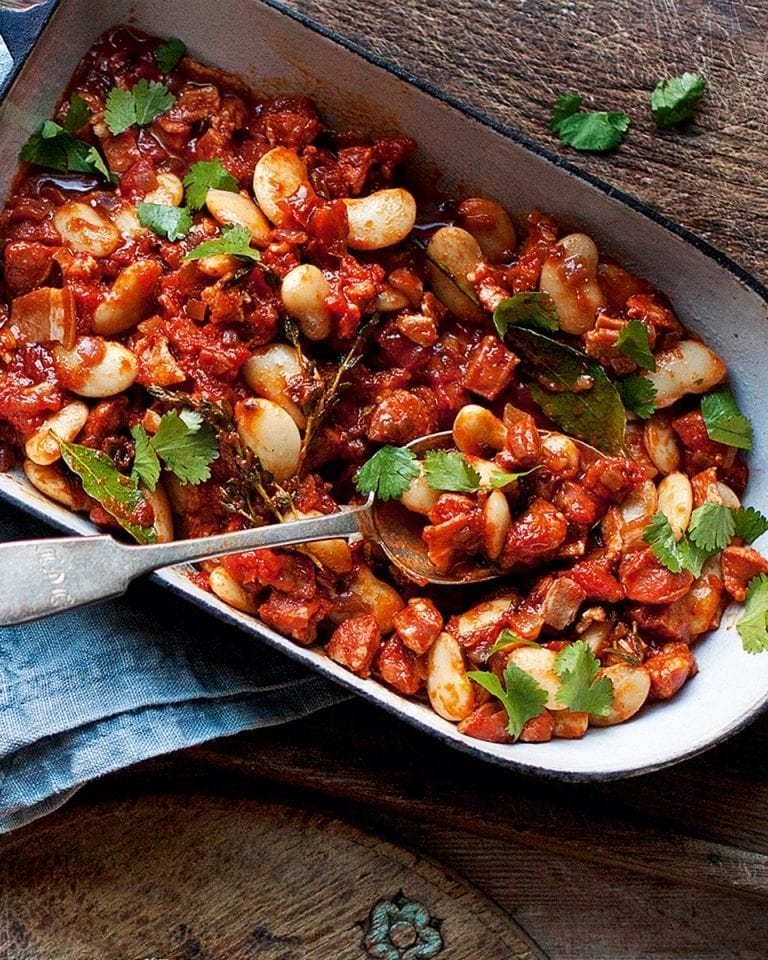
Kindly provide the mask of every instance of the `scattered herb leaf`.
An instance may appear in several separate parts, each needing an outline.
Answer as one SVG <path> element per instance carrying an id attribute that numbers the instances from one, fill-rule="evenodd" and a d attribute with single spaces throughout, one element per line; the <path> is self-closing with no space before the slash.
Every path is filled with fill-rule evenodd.
<path id="1" fill-rule="evenodd" d="M 733 511 L 727 507 L 716 503 L 704 503 L 692 512 L 687 533 L 691 541 L 698 547 L 705 551 L 715 552 L 725 549 L 729 544 L 734 535 L 736 525 Z"/>
<path id="2" fill-rule="evenodd" d="M 506 665 L 504 672 L 504 687 L 496 674 L 484 671 L 472 671 L 466 675 L 500 700 L 508 715 L 508 732 L 517 741 L 526 722 L 542 713 L 548 697 L 547 692 L 537 683 L 535 679 L 512 662 Z"/>
<path id="3" fill-rule="evenodd" d="M 107 97 L 104 117 L 108 128 L 113 135 L 118 135 L 134 125 L 145 126 L 172 107 L 176 99 L 166 86 L 158 82 L 141 79 L 129 91 L 117 86 L 112 88 Z"/>
<path id="4" fill-rule="evenodd" d="M 89 120 L 91 116 L 91 111 L 86 102 L 79 94 L 75 92 L 70 96 L 69 107 L 67 113 L 62 123 L 63 129 L 69 133 L 74 134 L 84 126 Z"/>
<path id="5" fill-rule="evenodd" d="M 749 653 L 756 653 L 768 650 L 768 574 L 763 573 L 751 580 L 748 587 L 743 613 L 735 626 L 741 638 L 744 650 Z"/>
<path id="6" fill-rule="evenodd" d="M 219 159 L 209 161 L 198 161 L 191 166 L 183 182 L 185 188 L 187 205 L 194 210 L 202 208 L 205 204 L 208 189 L 218 189 L 237 192 L 239 188 L 237 180 L 228 172 Z"/>
<path id="7" fill-rule="evenodd" d="M 640 368 L 651 371 L 656 371 L 656 363 L 649 344 L 648 329 L 640 320 L 630 320 L 622 327 L 616 342 L 616 349 L 635 362 Z"/>
<path id="8" fill-rule="evenodd" d="M 578 94 L 569 93 L 561 95 L 558 97 L 552 107 L 549 126 L 553 132 L 557 132 L 558 128 L 562 122 L 580 110 L 583 102 L 583 97 Z"/>
<path id="9" fill-rule="evenodd" d="M 580 95 L 567 94 L 557 98 L 552 109 L 549 126 L 559 136 L 561 143 L 585 152 L 607 152 L 619 146 L 630 124 L 630 119 L 625 113 L 612 111 L 587 112 L 580 109 L 583 99 Z"/>
<path id="10" fill-rule="evenodd" d="M 173 37 L 168 42 L 158 47 L 155 52 L 155 60 L 160 70 L 164 73 L 168 73 L 176 67 L 186 53 L 187 49 L 185 44 L 180 39 Z"/>
<path id="11" fill-rule="evenodd" d="M 138 484 L 143 484 L 150 492 L 154 492 L 160 479 L 161 471 L 160 461 L 152 445 L 150 437 L 146 431 L 139 423 L 131 427 L 131 434 L 135 442 L 134 460 L 131 471 L 131 478 Z"/>
<path id="12" fill-rule="evenodd" d="M 533 641 L 527 641 L 522 639 L 508 629 L 503 629 L 498 638 L 488 653 L 488 659 L 494 654 L 513 645 L 518 646 L 522 645 L 527 646 L 539 646 Z"/>
<path id="13" fill-rule="evenodd" d="M 668 519 L 662 512 L 658 512 L 652 519 L 644 531 L 643 538 L 649 544 L 656 559 L 673 573 L 679 573 L 683 570 L 687 570 L 695 577 L 700 577 L 704 562 L 718 550 L 705 548 L 686 535 L 677 542 Z M 702 534 L 703 541 L 708 535 L 703 527 Z"/>
<path id="14" fill-rule="evenodd" d="M 365 496 L 373 492 L 381 500 L 397 499 L 405 493 L 412 479 L 421 472 L 415 456 L 409 449 L 388 445 L 381 448 L 360 467 L 355 476 L 356 489 Z"/>
<path id="15" fill-rule="evenodd" d="M 110 181 L 115 180 L 102 157 L 94 147 L 84 141 L 77 139 L 60 125 L 52 121 L 44 121 L 39 130 L 34 133 L 23 146 L 19 154 L 19 159 L 46 168 L 67 172 L 75 172 L 99 175 Z"/>
<path id="16" fill-rule="evenodd" d="M 184 207 L 175 207 L 163 204 L 139 202 L 136 209 L 139 221 L 142 226 L 152 229 L 155 233 L 171 241 L 179 240 L 187 235 L 193 224 L 192 218 L 188 210 Z"/>
<path id="17" fill-rule="evenodd" d="M 751 422 L 741 414 L 735 399 L 728 386 L 724 386 L 704 396 L 701 401 L 701 411 L 708 435 L 713 440 L 731 446 L 747 450 L 752 450 L 753 432 Z"/>
<path id="18" fill-rule="evenodd" d="M 683 569 L 688 570 L 696 579 L 701 575 L 704 563 L 717 551 L 706 550 L 694 543 L 688 536 L 684 536 L 678 543 L 678 550 L 682 563 Z"/>
<path id="19" fill-rule="evenodd" d="M 149 436 L 139 424 L 131 432 L 141 445 L 142 463 L 138 467 L 139 472 L 143 467 L 143 461 L 147 460 L 146 447 L 150 448 L 163 464 L 184 484 L 196 485 L 210 479 L 210 463 L 218 457 L 216 438 L 199 413 L 191 410 L 182 410 L 181 413 L 171 411 L 163 415 L 155 433 Z M 154 464 L 150 469 L 154 473 Z"/>
<path id="20" fill-rule="evenodd" d="M 505 340 L 523 361 L 525 372 L 535 380 L 530 386 L 531 395 L 544 413 L 569 435 L 588 442 L 606 453 L 615 454 L 622 448 L 626 423 L 625 410 L 617 390 L 600 367 L 581 352 L 532 330 L 512 325 L 506 332 Z"/>
<path id="21" fill-rule="evenodd" d="M 116 86 L 109 91 L 105 106 L 105 121 L 110 132 L 114 135 L 118 135 L 128 129 L 136 123 L 136 107 L 134 98 L 131 91 Z"/>
<path id="22" fill-rule="evenodd" d="M 499 469 L 491 470 L 488 480 L 488 486 L 492 489 L 500 489 L 510 484 L 515 482 L 519 479 L 526 476 L 539 469 L 539 467 L 534 467 L 528 470 L 519 472 L 509 472 Z"/>
<path id="23" fill-rule="evenodd" d="M 248 227 L 231 225 L 224 227 L 219 238 L 204 241 L 188 252 L 184 258 L 185 261 L 197 260 L 210 256 L 225 254 L 260 262 L 261 257 L 259 251 L 251 246 L 252 235 Z"/>
<path id="24" fill-rule="evenodd" d="M 455 492 L 475 492 L 481 487 L 481 479 L 479 473 L 469 464 L 464 455 L 457 451 L 435 450 L 426 451 L 424 459 L 424 473 L 427 484 L 434 489 Z"/>
<path id="25" fill-rule="evenodd" d="M 698 73 L 685 72 L 682 75 L 659 81 L 651 94 L 650 102 L 653 119 L 659 128 L 668 128 L 680 124 L 692 118 L 696 108 L 706 89 L 706 79 Z"/>
<path id="26" fill-rule="evenodd" d="M 654 515 L 643 533 L 643 539 L 649 544 L 654 555 L 667 569 L 674 573 L 680 573 L 684 567 L 684 559 L 681 554 L 669 521 L 664 513 L 660 511 Z"/>
<path id="27" fill-rule="evenodd" d="M 734 535 L 750 545 L 768 530 L 768 519 L 754 507 L 741 507 L 733 511 L 735 524 Z"/>
<path id="28" fill-rule="evenodd" d="M 551 298 L 547 293 L 533 291 L 516 294 L 501 301 L 493 312 L 493 322 L 499 336 L 503 339 L 509 327 L 513 325 L 518 325 L 550 332 L 557 332 L 559 328 L 558 315 L 557 310 Z"/>
<path id="29" fill-rule="evenodd" d="M 108 167 L 105 160 L 95 147 L 90 147 L 85 156 L 85 162 L 91 165 L 94 171 L 98 173 L 111 183 L 117 183 L 117 176 L 111 172 Z"/>
<path id="30" fill-rule="evenodd" d="M 144 503 L 144 498 L 135 481 L 119 472 L 111 458 L 102 452 L 74 443 L 59 440 L 59 445 L 64 461 L 71 470 L 80 477 L 86 494 L 94 499 L 139 543 L 156 543 L 157 533 L 154 527 L 145 527 L 136 522 L 137 513 Z"/>
<path id="31" fill-rule="evenodd" d="M 596 677 L 600 669 L 600 663 L 586 642 L 579 640 L 563 648 L 558 654 L 555 660 L 555 670 L 561 679 L 561 686 L 556 695 L 556 701 L 574 712 L 586 712 L 603 716 L 610 712 L 613 698 L 613 685 L 608 677 Z"/>
<path id="32" fill-rule="evenodd" d="M 204 482 L 210 478 L 210 463 L 218 457 L 217 447 L 214 435 L 199 413 L 189 410 L 183 410 L 179 413 L 171 412 L 163 416 L 157 430 L 151 439 L 152 444 L 158 455 L 181 482 L 194 485 Z"/>
<path id="33" fill-rule="evenodd" d="M 655 403 L 657 392 L 655 385 L 648 378 L 635 374 L 631 374 L 618 382 L 618 388 L 621 399 L 625 407 L 642 419 L 649 419 L 655 411 Z"/>

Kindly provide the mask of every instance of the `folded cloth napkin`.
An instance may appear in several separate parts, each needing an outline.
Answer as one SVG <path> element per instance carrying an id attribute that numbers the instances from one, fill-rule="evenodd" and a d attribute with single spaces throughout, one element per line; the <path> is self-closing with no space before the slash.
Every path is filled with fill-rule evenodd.
<path id="1" fill-rule="evenodd" d="M 126 597 L 46 619 L 0 630 L 0 833 L 14 829 L 61 806 L 84 782 L 144 759 L 244 730 L 274 725 L 295 719 L 348 698 L 349 694 L 322 678 L 310 674 L 281 655 L 151 583 L 134 583 Z M 0 540 L 56 535 L 53 531 L 0 502 Z"/>

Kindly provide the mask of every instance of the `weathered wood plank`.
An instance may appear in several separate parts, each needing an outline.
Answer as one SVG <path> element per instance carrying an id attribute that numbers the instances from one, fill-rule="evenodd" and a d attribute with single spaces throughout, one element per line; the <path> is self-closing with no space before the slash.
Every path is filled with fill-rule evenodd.
<path id="1" fill-rule="evenodd" d="M 451 956 L 455 960 L 547 960 L 525 941 L 514 922 L 473 888 L 413 854 L 328 817 L 240 798 L 189 797 L 183 805 L 175 798 L 153 796 L 86 808 L 75 806 L 50 818 L 44 828 L 26 829 L 0 840 L 0 955 L 17 960 L 83 960 L 90 957 L 173 957 L 179 960 L 245 960 L 256 955 L 266 960 L 391 957 L 411 946 L 413 957 Z"/>
<path id="2" fill-rule="evenodd" d="M 764 2 L 701 3 L 696 0 L 653 0 L 640 4 L 627 0 L 605 3 L 553 0 L 458 0 L 438 5 L 428 0 L 380 5 L 322 0 L 287 0 L 292 7 L 531 138 L 650 204 L 724 250 L 763 280 L 768 280 L 768 235 L 763 218 L 768 214 L 768 121 L 764 105 L 768 100 L 768 72 L 765 68 L 765 32 L 768 13 Z M 562 92 L 581 92 L 591 109 L 625 110 L 633 119 L 629 137 L 618 152 L 606 157 L 584 155 L 560 146 L 547 126 L 551 102 Z M 657 132 L 650 116 L 647 99 L 658 78 L 689 70 L 704 72 L 710 84 L 696 123 L 683 131 Z"/>
<path id="3" fill-rule="evenodd" d="M 749 757 L 760 756 L 768 725 L 764 719 L 736 740 L 688 763 L 641 778 L 616 783 L 571 785 L 522 776 L 459 754 L 362 703 L 351 703 L 283 729 L 264 731 L 196 750 L 190 756 L 226 770 L 238 770 L 250 777 L 261 777 L 422 822 L 449 826 L 590 861 L 610 864 L 692 885 L 727 888 L 761 896 L 768 896 L 768 777 Z"/>

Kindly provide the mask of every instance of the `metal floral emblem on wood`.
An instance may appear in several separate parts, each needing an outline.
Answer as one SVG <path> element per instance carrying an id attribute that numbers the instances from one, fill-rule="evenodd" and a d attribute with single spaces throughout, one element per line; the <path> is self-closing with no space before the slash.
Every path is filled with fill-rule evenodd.
<path id="1" fill-rule="evenodd" d="M 368 956 L 377 960 L 431 960 L 443 950 L 444 942 L 440 929 L 441 921 L 432 917 L 424 905 L 408 898 L 401 891 L 391 900 L 382 900 L 375 904 L 363 926 L 365 936 L 362 945 Z"/>

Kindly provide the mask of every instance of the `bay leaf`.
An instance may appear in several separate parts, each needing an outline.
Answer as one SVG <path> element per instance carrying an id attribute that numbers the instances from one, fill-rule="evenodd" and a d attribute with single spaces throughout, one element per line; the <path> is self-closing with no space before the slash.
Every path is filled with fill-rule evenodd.
<path id="1" fill-rule="evenodd" d="M 119 471 L 112 460 L 106 454 L 79 444 L 59 440 L 59 446 L 65 463 L 81 479 L 85 492 L 96 501 L 140 544 L 157 542 L 157 533 L 154 526 L 144 527 L 136 522 L 137 511 L 144 503 L 144 497 L 136 482 Z"/>
<path id="2" fill-rule="evenodd" d="M 511 325 L 506 331 L 505 340 L 520 358 L 522 366 L 529 378 L 531 395 L 541 410 L 567 434 L 591 444 L 606 454 L 618 454 L 622 449 L 626 425 L 626 412 L 616 388 L 599 365 L 578 350 L 535 331 Z"/>

